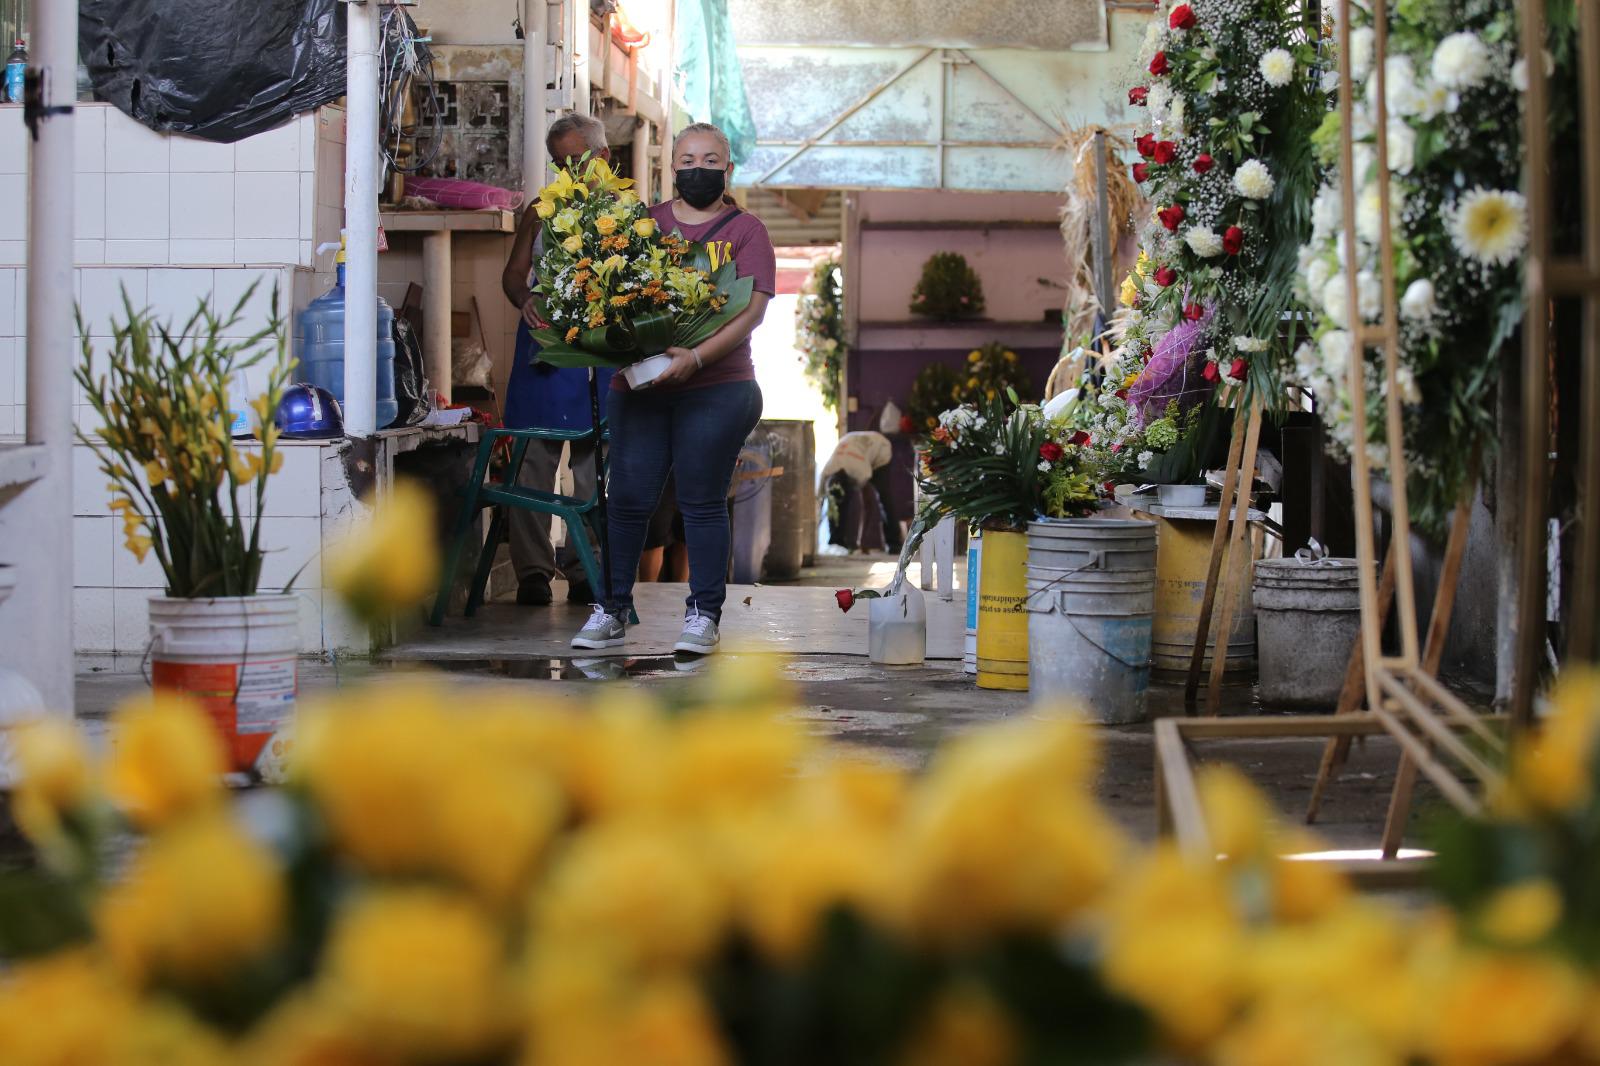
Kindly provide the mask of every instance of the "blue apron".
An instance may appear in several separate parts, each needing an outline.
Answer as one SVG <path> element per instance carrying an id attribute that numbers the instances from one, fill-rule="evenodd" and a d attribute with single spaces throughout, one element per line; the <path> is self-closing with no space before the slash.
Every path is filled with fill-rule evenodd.
<path id="1" fill-rule="evenodd" d="M 527 325 L 519 319 L 514 358 L 508 381 L 503 423 L 508 429 L 526 429 L 530 428 L 576 430 L 592 428 L 592 418 L 587 368 L 557 368 L 533 359 L 539 349 Z M 602 368 L 597 370 L 602 419 L 608 390 L 614 371 Z"/>

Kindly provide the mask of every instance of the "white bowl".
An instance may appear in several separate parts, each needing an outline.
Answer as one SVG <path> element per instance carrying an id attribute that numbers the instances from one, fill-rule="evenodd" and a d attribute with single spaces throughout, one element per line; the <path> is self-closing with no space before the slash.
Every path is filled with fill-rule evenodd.
<path id="1" fill-rule="evenodd" d="M 1162 506 L 1176 508 L 1196 508 L 1205 506 L 1207 487 L 1203 484 L 1194 485 L 1188 484 L 1168 484 L 1158 486 L 1158 496 Z"/>

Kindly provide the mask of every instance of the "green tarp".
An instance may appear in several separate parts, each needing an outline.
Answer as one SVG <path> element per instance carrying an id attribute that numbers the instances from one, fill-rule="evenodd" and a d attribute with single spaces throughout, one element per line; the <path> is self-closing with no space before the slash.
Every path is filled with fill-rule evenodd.
<path id="1" fill-rule="evenodd" d="M 728 135 L 733 161 L 742 165 L 754 150 L 757 130 L 747 96 L 726 0 L 678 0 L 675 30 L 678 89 L 691 120 L 714 123 Z"/>

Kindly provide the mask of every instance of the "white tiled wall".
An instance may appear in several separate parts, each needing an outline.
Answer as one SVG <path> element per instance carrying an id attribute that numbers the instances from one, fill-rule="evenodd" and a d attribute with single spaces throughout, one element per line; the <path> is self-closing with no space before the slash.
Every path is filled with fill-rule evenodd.
<path id="1" fill-rule="evenodd" d="M 298 117 L 284 126 L 230 145 L 155 133 L 108 104 L 80 104 L 76 110 L 75 248 L 77 264 L 177 265 L 285 264 L 312 267 L 316 242 L 337 238 L 342 189 L 343 111 L 332 108 Z M 26 137 L 18 106 L 0 106 L 0 265 L 18 265 L 25 261 Z M 319 160 L 332 168 L 321 187 L 316 179 Z M 319 193 L 335 212 L 318 214 Z M 323 143 L 338 147 L 337 159 Z"/>

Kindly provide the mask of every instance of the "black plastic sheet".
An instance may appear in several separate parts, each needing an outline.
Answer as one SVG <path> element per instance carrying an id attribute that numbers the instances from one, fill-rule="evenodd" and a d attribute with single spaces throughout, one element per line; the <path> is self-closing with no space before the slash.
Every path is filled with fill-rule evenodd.
<path id="1" fill-rule="evenodd" d="M 433 408 L 431 387 L 425 375 L 422 347 L 410 322 L 397 314 L 393 323 L 393 335 L 395 342 L 395 390 L 399 411 L 394 426 L 417 425 L 424 421 Z"/>
<path id="2" fill-rule="evenodd" d="M 342 96 L 345 88 L 345 12 L 337 0 L 80 0 L 79 46 L 97 98 L 111 103 L 153 130 L 188 134 L 218 142 L 233 142 L 269 129 Z"/>

